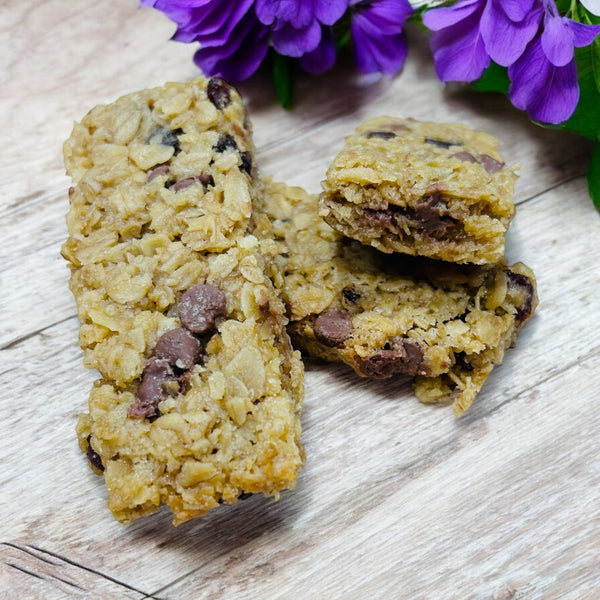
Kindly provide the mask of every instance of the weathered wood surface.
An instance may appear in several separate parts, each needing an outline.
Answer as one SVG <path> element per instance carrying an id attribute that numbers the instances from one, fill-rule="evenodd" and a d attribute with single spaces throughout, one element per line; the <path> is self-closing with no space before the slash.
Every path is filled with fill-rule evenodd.
<path id="1" fill-rule="evenodd" d="M 303 441 L 309 458 L 295 491 L 284 493 L 278 503 L 257 496 L 173 529 L 168 510 L 122 527 L 108 513 L 102 481 L 89 471 L 75 444 L 74 425 L 95 375 L 82 368 L 73 301 L 67 287 L 68 273 L 58 251 L 65 236 L 68 180 L 62 168 L 61 145 L 73 125 L 92 106 L 139 88 L 194 76 L 191 48 L 168 41 L 174 27 L 158 12 L 138 8 L 135 0 L 0 2 L 1 59 L 0 114 L 4 145 L 0 202 L 0 386 L 3 417 L 0 426 L 0 598 L 158 598 L 162 599 L 322 597 L 574 599 L 600 597 L 600 420 L 597 395 L 600 384 L 600 265 L 600 218 L 587 196 L 584 174 L 589 147 L 580 138 L 535 127 L 499 97 L 446 91 L 435 78 L 425 38 L 411 30 L 411 56 L 403 73 L 394 80 L 359 77 L 343 66 L 324 77 L 298 81 L 296 107 L 291 113 L 278 108 L 266 79 L 240 86 L 251 110 L 262 171 L 314 191 L 346 134 L 365 118 L 382 114 L 465 122 L 499 136 L 503 155 L 522 166 L 517 191 L 519 210 L 508 237 L 508 258 L 526 262 L 537 272 L 541 302 L 538 311 L 463 420 L 454 420 L 450 409 L 421 406 L 404 380 L 370 382 L 356 379 L 346 368 L 307 364 Z"/>

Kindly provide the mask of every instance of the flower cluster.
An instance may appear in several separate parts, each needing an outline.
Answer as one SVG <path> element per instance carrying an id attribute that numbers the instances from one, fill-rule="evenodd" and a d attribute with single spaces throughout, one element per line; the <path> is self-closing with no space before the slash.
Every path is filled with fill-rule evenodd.
<path id="1" fill-rule="evenodd" d="M 554 0 L 460 0 L 453 5 L 429 10 L 423 14 L 423 23 L 432 31 L 431 44 L 437 73 L 441 80 L 470 82 L 479 79 L 491 61 L 508 68 L 510 83 L 508 94 L 515 107 L 526 110 L 533 120 L 556 125 L 566 120 L 573 114 L 579 99 L 579 87 L 574 48 L 589 46 L 600 31 L 600 25 L 584 24 L 560 15 Z"/>
<path id="2" fill-rule="evenodd" d="M 335 65 L 338 44 L 344 39 L 348 25 L 357 67 L 363 72 L 378 72 L 393 75 L 403 67 L 407 52 L 407 46 L 403 31 L 405 20 L 415 12 L 407 0 L 141 0 L 142 5 L 157 8 L 178 25 L 173 39 L 184 42 L 199 42 L 200 46 L 194 57 L 196 64 L 209 76 L 220 76 L 233 81 L 243 80 L 254 74 L 266 58 L 270 46 L 277 55 L 296 59 L 305 71 L 315 74 L 321 73 Z"/>

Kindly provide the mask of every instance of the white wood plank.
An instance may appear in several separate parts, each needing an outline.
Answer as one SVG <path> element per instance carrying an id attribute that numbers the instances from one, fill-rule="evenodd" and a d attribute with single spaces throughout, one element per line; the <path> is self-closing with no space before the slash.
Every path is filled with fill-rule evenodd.
<path id="1" fill-rule="evenodd" d="M 193 47 L 168 42 L 174 26 L 157 11 L 139 8 L 137 0 L 51 0 L 41 3 L 26 0 L 3 6 L 0 43 L 10 51 L 0 56 L 0 126 L 7 151 L 0 166 L 0 403 L 0 542 L 4 540 L 0 598 L 142 597 L 142 591 L 160 599 L 319 597 L 558 599 L 594 598 L 600 586 L 599 442 L 596 391 L 600 383 L 599 218 L 587 196 L 584 174 L 589 145 L 576 137 L 535 127 L 501 97 L 449 91 L 436 81 L 424 34 L 411 29 L 411 55 L 403 74 L 394 80 L 360 77 L 344 65 L 320 78 L 299 78 L 294 111 L 278 108 L 266 76 L 240 86 L 251 110 L 261 168 L 280 179 L 317 191 L 327 165 L 353 127 L 366 118 L 385 113 L 435 120 L 459 120 L 498 135 L 505 157 L 522 165 L 516 196 L 520 206 L 508 239 L 509 259 L 526 261 L 537 273 L 542 304 L 465 418 L 456 421 L 448 409 L 419 405 L 405 380 L 371 382 L 357 379 L 346 368 L 307 364 L 307 392 L 303 423 L 308 462 L 295 491 L 285 493 L 278 503 L 257 496 L 174 529 L 167 510 L 124 528 L 108 513 L 102 480 L 90 473 L 77 448 L 74 431 L 77 413 L 83 410 L 94 374 L 83 370 L 66 266 L 58 253 L 65 234 L 68 180 L 63 171 L 60 147 L 75 121 L 94 105 L 133 90 L 194 76 Z"/>
<path id="2" fill-rule="evenodd" d="M 65 560 L 61 557 L 30 545 L 22 547 L 12 544 L 0 543 L 0 599 L 5 600 L 61 600 L 92 598 L 107 600 L 145 600 L 148 596 L 116 581 Z"/>

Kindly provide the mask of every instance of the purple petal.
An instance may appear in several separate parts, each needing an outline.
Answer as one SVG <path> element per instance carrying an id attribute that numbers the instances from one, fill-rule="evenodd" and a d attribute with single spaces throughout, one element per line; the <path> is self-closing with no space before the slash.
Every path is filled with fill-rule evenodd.
<path id="1" fill-rule="evenodd" d="M 592 43 L 592 42 L 600 32 L 600 25 L 588 25 L 579 23 L 571 20 L 567 20 L 567 25 L 573 36 L 574 47 L 584 47 Z"/>
<path id="2" fill-rule="evenodd" d="M 492 60 L 503 66 L 507 66 L 515 62 L 525 49 L 527 45 L 538 31 L 543 14 L 541 7 L 527 14 L 525 18 L 518 22 L 512 21 L 494 0 L 490 0 L 483 11 L 480 24 L 481 34 L 484 40 L 486 49 Z"/>
<path id="3" fill-rule="evenodd" d="M 378 35 L 389 35 L 401 33 L 406 19 L 414 12 L 412 7 L 407 0 L 378 0 L 378 1 L 357 10 L 352 18 L 363 17 L 371 22 Z"/>
<path id="4" fill-rule="evenodd" d="M 308 26 L 315 18 L 312 8 L 312 3 L 305 0 L 256 0 L 255 9 L 258 18 L 264 25 L 271 25 L 275 23 L 280 25 L 287 24 L 298 29 L 302 29 Z"/>
<path id="5" fill-rule="evenodd" d="M 326 71 L 332 67 L 336 60 L 336 51 L 334 38 L 330 30 L 324 30 L 321 42 L 316 49 L 303 55 L 300 59 L 300 66 L 307 72 L 313 74 L 320 74 Z"/>
<path id="6" fill-rule="evenodd" d="M 355 60 L 358 68 L 363 73 L 381 72 L 388 75 L 394 75 L 401 69 L 404 64 L 407 54 L 407 43 L 405 37 L 401 34 L 375 37 L 369 36 L 363 36 L 355 30 L 354 24 L 351 26 L 353 39 Z"/>
<path id="7" fill-rule="evenodd" d="M 213 0 L 208 5 L 193 9 L 190 14 L 189 22 L 179 27 L 173 39 L 183 42 L 199 41 L 203 47 L 227 44 L 233 30 L 253 5 L 253 0 L 244 0 L 226 5 Z"/>
<path id="8" fill-rule="evenodd" d="M 314 15 L 319 21 L 325 25 L 332 25 L 338 21 L 346 11 L 348 4 L 348 0 L 313 0 L 314 10 Z"/>
<path id="9" fill-rule="evenodd" d="M 231 81 L 241 81 L 251 76 L 258 68 L 266 56 L 268 48 L 268 29 L 258 22 L 253 13 L 249 13 L 235 29 L 230 42 L 224 46 L 202 47 L 194 54 L 194 61 L 207 76 L 220 76 Z"/>
<path id="10" fill-rule="evenodd" d="M 496 2 L 505 13 L 508 18 L 514 22 L 519 22 L 523 20 L 533 8 L 535 3 L 540 4 L 539 0 L 492 0 L 492 2 Z"/>
<path id="11" fill-rule="evenodd" d="M 544 28 L 541 37 L 541 46 L 547 59 L 555 66 L 563 66 L 569 63 L 574 57 L 574 48 L 572 36 L 565 22 L 560 16 L 551 14 L 546 12 L 544 20 Z"/>
<path id="12" fill-rule="evenodd" d="M 433 9 L 427 11 L 422 15 L 422 20 L 426 27 L 433 31 L 437 31 L 455 25 L 470 16 L 484 4 L 486 0 L 461 0 L 452 6 Z"/>
<path id="13" fill-rule="evenodd" d="M 321 27 L 317 21 L 313 20 L 307 27 L 301 28 L 296 28 L 287 24 L 276 30 L 273 30 L 271 36 L 273 45 L 276 51 L 280 54 L 293 57 L 299 57 L 306 53 L 316 49 L 321 39 Z"/>
<path id="14" fill-rule="evenodd" d="M 441 81 L 457 81 L 470 82 L 479 78 L 490 62 L 490 58 L 486 51 L 484 43 L 479 30 L 479 11 L 453 27 L 449 27 L 433 33 L 431 37 L 431 43 L 436 71 Z"/>
<path id="15" fill-rule="evenodd" d="M 576 64 L 574 60 L 564 66 L 558 67 L 553 65 L 546 57 L 539 38 L 532 42 L 520 59 L 510 67 L 508 72 L 511 83 L 509 94 L 511 101 L 516 107 L 527 111 L 531 118 L 540 122 L 558 124 L 568 119 L 576 108 L 579 97 L 579 89 Z"/>

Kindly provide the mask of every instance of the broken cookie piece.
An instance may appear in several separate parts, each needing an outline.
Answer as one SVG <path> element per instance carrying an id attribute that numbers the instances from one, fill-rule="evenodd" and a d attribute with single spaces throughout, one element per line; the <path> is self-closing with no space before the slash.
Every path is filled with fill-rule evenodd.
<path id="1" fill-rule="evenodd" d="M 255 211 L 263 215 L 262 221 L 255 216 L 257 230 L 276 237 L 285 249 L 277 259 L 282 276 L 279 283 L 290 318 L 289 330 L 295 345 L 312 357 L 347 363 L 359 376 L 381 378 L 402 374 L 415 378 L 416 397 L 425 402 L 451 403 L 456 416 L 463 414 L 473 401 L 494 366 L 502 362 L 505 351 L 514 344 L 519 330 L 532 315 L 537 303 L 535 280 L 531 269 L 520 263 L 511 266 L 501 263 L 489 266 L 461 265 L 399 254 L 388 255 L 341 236 L 317 215 L 318 198 L 303 191 L 267 180 L 265 193 L 258 198 Z"/>
<path id="2" fill-rule="evenodd" d="M 487 264 L 499 261 L 504 255 L 505 235 L 515 212 L 513 193 L 516 176 L 514 168 L 507 166 L 497 151 L 498 141 L 490 135 L 459 124 L 445 124 L 387 117 L 378 117 L 363 124 L 347 138 L 345 147 L 335 159 L 327 172 L 320 204 L 320 214 L 333 228 L 347 236 L 387 253 L 398 252 L 461 263 Z"/>
<path id="3" fill-rule="evenodd" d="M 109 105 L 96 107 L 75 128 L 64 146 L 65 164 L 73 180 L 68 218 L 69 237 L 62 249 L 71 269 L 70 286 L 76 301 L 80 323 L 80 343 L 85 352 L 85 365 L 101 372 L 89 398 L 89 412 L 80 417 L 77 429 L 80 445 L 94 471 L 105 478 L 109 507 L 118 521 L 127 522 L 157 510 L 164 502 L 172 508 L 175 524 L 206 513 L 210 509 L 257 492 L 277 497 L 283 489 L 293 488 L 305 458 L 300 441 L 300 412 L 303 394 L 303 369 L 299 354 L 292 349 L 286 329 L 285 309 L 266 273 L 269 243 L 249 234 L 252 201 L 257 192 L 257 181 L 251 176 L 253 151 L 250 126 L 238 91 L 222 80 L 199 78 L 187 83 L 175 83 L 126 96 Z"/>

